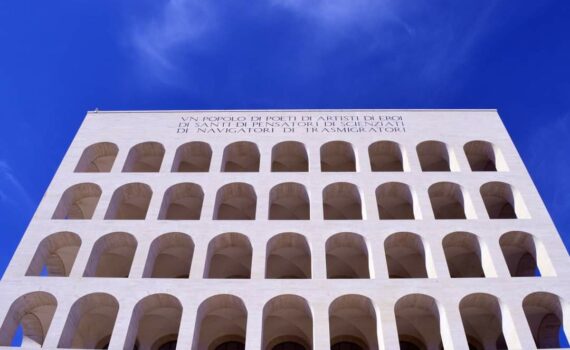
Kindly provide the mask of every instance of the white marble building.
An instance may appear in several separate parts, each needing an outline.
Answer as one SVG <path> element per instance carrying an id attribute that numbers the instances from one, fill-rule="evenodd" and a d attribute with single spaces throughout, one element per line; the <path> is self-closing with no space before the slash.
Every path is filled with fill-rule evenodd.
<path id="1" fill-rule="evenodd" d="M 54 177 L 0 283 L 0 346 L 12 346 L 18 327 L 24 332 L 23 348 L 255 350 L 337 349 L 507 349 L 560 348 L 560 339 L 570 332 L 570 275 L 568 254 L 496 110 L 258 110 L 230 111 L 89 112 Z"/>

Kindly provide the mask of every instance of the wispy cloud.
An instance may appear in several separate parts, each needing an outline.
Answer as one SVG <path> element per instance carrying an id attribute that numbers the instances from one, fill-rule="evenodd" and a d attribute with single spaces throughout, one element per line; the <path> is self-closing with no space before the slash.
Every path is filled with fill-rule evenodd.
<path id="1" fill-rule="evenodd" d="M 176 75 L 177 66 L 175 60 L 181 49 L 199 49 L 203 42 L 204 37 L 216 26 L 215 9 L 211 2 L 196 0 L 168 0 L 153 18 L 140 17 L 135 20 L 130 34 L 132 42 L 136 50 L 141 63 L 146 71 L 151 73 L 161 80 L 167 80 L 171 76 Z"/>
<path id="2" fill-rule="evenodd" d="M 303 0 L 273 0 L 272 5 L 289 10 L 299 15 L 307 17 L 315 21 L 314 23 L 328 29 L 335 28 L 342 30 L 352 26 L 366 25 L 381 18 L 388 20 L 393 20 L 402 23 L 394 11 L 396 4 L 393 0 L 317 0 L 308 2 Z"/>
<path id="3" fill-rule="evenodd" d="M 0 203 L 6 204 L 10 206 L 24 206 L 25 209 L 29 210 L 33 210 L 34 206 L 35 206 L 34 201 L 31 197 L 28 192 L 15 175 L 12 169 L 6 161 L 0 159 Z"/>
<path id="4" fill-rule="evenodd" d="M 341 43 L 345 40 L 360 41 L 363 49 L 384 50 L 393 46 L 399 39 L 408 38 L 414 35 L 414 27 L 403 18 L 407 7 L 400 2 L 392 0 L 316 0 L 308 2 L 303 0 L 271 0 L 272 8 L 288 11 L 293 15 L 305 20 L 305 28 L 317 38 L 312 43 L 317 50 L 335 49 L 337 44 Z"/>
<path id="5" fill-rule="evenodd" d="M 231 4 L 222 7 L 213 2 L 194 0 L 168 0 L 150 17 L 141 14 L 132 21 L 129 31 L 129 40 L 135 49 L 137 61 L 145 73 L 150 73 L 156 78 L 165 83 L 180 79 L 180 68 L 189 69 L 187 55 L 206 50 L 216 44 L 215 34 L 231 36 L 235 23 L 235 17 L 243 17 L 260 10 L 255 14 L 247 18 L 250 24 L 262 20 L 261 16 L 270 16 L 286 13 L 290 16 L 295 16 L 303 20 L 303 28 L 307 30 L 307 36 L 303 40 L 312 37 L 318 39 L 310 46 L 317 50 L 325 49 L 345 38 L 349 38 L 359 31 L 374 31 L 385 24 L 398 26 L 404 33 L 411 34 L 413 30 L 397 13 L 396 2 L 392 0 L 319 0 L 308 2 L 297 0 L 272 0 L 268 2 L 252 0 L 245 9 Z"/>
<path id="6" fill-rule="evenodd" d="M 473 54 L 477 47 L 483 40 L 486 35 L 493 29 L 496 24 L 492 19 L 496 13 L 500 3 L 496 2 L 482 2 L 477 11 L 465 17 L 466 22 L 464 26 L 458 25 L 452 29 L 445 25 L 423 28 L 425 30 L 434 32 L 428 34 L 434 42 L 433 49 L 425 57 L 425 63 L 420 73 L 421 77 L 429 81 L 445 81 L 452 78 L 458 69 L 468 69 L 468 63 L 472 58 Z M 439 86 L 432 94 L 440 94 L 448 95 L 450 92 L 447 86 Z M 454 80 L 455 85 L 460 83 Z"/>
<path id="7" fill-rule="evenodd" d="M 323 58 L 336 50 L 343 44 L 353 45 L 349 49 L 357 55 L 374 57 L 376 73 L 405 67 L 405 73 L 432 86 L 446 86 L 445 80 L 469 60 L 475 48 L 489 30 L 491 19 L 496 12 L 497 2 L 471 6 L 466 10 L 459 5 L 451 6 L 454 10 L 461 11 L 458 16 L 429 16 L 434 10 L 432 4 L 411 4 L 395 0 L 272 0 L 266 1 L 254 0 L 239 5 L 229 2 L 222 5 L 216 2 L 196 0 L 168 0 L 159 4 L 157 8 L 145 14 L 138 13 L 130 28 L 130 40 L 134 47 L 141 75 L 171 85 L 184 85 L 185 89 L 191 88 L 191 78 L 199 68 L 193 65 L 195 55 L 213 49 L 228 58 L 232 55 L 217 44 L 230 41 L 235 32 L 241 35 L 238 40 L 245 38 L 243 25 L 267 30 L 273 18 L 278 18 L 275 30 L 278 36 L 285 30 L 290 30 L 297 41 L 295 50 L 287 58 L 298 57 L 296 67 L 311 67 L 297 70 L 310 77 L 318 76 L 323 67 Z M 283 27 L 283 17 L 293 20 L 286 23 L 292 27 Z M 253 36 L 245 47 L 251 48 L 255 41 Z M 266 47 L 258 47 L 260 53 Z"/>

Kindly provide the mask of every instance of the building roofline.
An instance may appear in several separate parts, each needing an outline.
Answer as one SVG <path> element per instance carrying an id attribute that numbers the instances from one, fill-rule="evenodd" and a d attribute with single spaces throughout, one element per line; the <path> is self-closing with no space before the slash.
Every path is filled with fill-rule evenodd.
<path id="1" fill-rule="evenodd" d="M 456 111 L 467 112 L 497 112 L 497 109 L 198 109 L 196 110 L 92 110 L 87 112 L 88 114 L 115 113 L 170 113 L 193 112 L 265 112 L 263 111 L 272 112 L 300 112 L 304 111 L 311 112 L 321 111 L 334 112 L 345 111 L 349 112 L 356 111 L 388 111 L 392 112 L 399 111 L 413 112 L 418 111 L 433 111 L 452 112 Z"/>

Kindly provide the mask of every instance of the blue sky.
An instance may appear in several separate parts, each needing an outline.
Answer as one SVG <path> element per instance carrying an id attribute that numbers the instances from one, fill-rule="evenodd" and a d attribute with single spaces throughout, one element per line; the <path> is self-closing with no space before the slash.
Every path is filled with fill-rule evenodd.
<path id="1" fill-rule="evenodd" d="M 228 109 L 281 108 L 498 108 L 504 121 L 566 243 L 570 247 L 570 47 L 570 1 L 427 0 L 423 1 L 379 0 L 267 0 L 263 1 L 143 0 L 132 1 L 110 0 L 38 1 L 4 0 L 0 8 L 0 95 L 2 126 L 0 133 L 0 274 L 4 269 L 87 110 L 95 109 Z"/>

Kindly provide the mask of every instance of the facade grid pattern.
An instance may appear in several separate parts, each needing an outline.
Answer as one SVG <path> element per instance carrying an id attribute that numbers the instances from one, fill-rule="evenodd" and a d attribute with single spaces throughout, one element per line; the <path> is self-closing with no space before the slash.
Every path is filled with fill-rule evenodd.
<path id="1" fill-rule="evenodd" d="M 364 111 L 197 111 L 175 112 L 89 112 L 39 206 L 2 280 L 0 345 L 9 346 L 17 326 L 24 328 L 23 347 L 63 348 L 186 349 L 333 349 L 510 349 L 555 348 L 568 326 L 568 255 L 541 200 L 496 111 L 389 111 L 373 110 L 366 114 L 398 114 L 406 122 L 406 132 L 321 134 L 291 133 L 232 135 L 175 134 L 180 115 L 250 116 L 255 115 L 362 115 Z"/>

